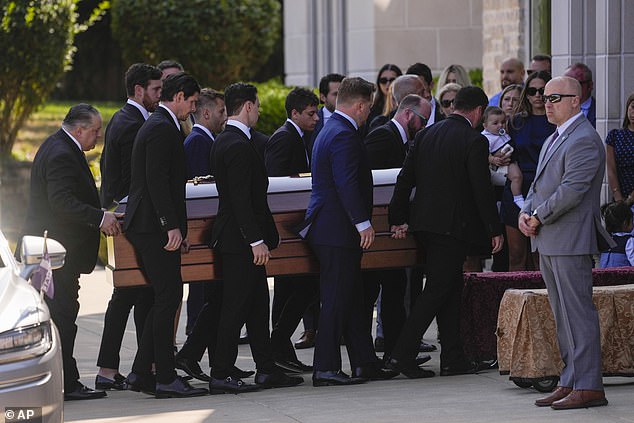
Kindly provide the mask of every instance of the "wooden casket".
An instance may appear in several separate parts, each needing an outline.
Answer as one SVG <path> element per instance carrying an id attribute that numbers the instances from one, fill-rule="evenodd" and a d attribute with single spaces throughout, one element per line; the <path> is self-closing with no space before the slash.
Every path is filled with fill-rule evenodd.
<path id="1" fill-rule="evenodd" d="M 269 179 L 268 201 L 281 238 L 281 245 L 271 253 L 271 259 L 266 267 L 268 276 L 319 273 L 318 263 L 307 243 L 295 233 L 295 229 L 303 219 L 310 197 L 311 177 L 273 177 Z M 191 246 L 190 252 L 182 255 L 181 273 L 184 282 L 207 281 L 221 278 L 217 257 L 207 244 L 209 240 L 218 204 L 217 190 L 214 183 L 204 183 L 196 184 L 189 182 L 186 188 L 186 200 L 188 219 L 188 236 Z M 422 263 L 424 257 L 411 236 L 404 240 L 396 240 L 391 237 L 387 214 L 387 209 L 399 169 L 373 170 L 374 190 L 374 207 L 372 217 L 372 224 L 376 232 L 376 238 L 370 249 L 363 254 L 362 269 L 379 269 L 407 267 Z M 116 287 L 134 286 L 147 284 L 132 246 L 124 236 L 107 237 L 108 259 L 106 270 L 109 281 Z M 125 212 L 125 199 L 116 210 Z"/>

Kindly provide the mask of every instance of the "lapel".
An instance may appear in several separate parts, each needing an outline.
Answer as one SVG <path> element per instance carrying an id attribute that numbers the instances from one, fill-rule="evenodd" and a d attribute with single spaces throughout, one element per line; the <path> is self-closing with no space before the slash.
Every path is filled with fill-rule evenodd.
<path id="1" fill-rule="evenodd" d="M 586 117 L 582 115 L 570 125 L 568 127 L 559 137 L 551 147 L 551 148 L 547 150 L 547 147 L 551 140 L 554 134 L 548 137 L 545 141 L 540 152 L 540 156 L 536 173 L 535 179 L 537 179 L 543 171 L 547 164 L 553 156 L 558 149 L 565 143 L 566 143 L 572 133 L 581 123 Z"/>
<path id="2" fill-rule="evenodd" d="M 358 134 L 358 131 L 354 126 L 348 119 L 341 115 L 337 113 L 333 113 L 330 119 L 333 119 L 340 122 L 344 125 L 346 126 L 356 134 Z"/>
<path id="3" fill-rule="evenodd" d="M 192 133 L 200 134 L 206 140 L 211 144 L 213 141 L 205 131 L 198 127 L 193 127 L 192 129 Z"/>
<path id="4" fill-rule="evenodd" d="M 310 155 L 308 143 L 310 138 L 310 133 L 305 132 L 303 138 L 299 133 L 293 124 L 287 121 L 285 122 L 285 126 L 291 135 L 292 133 L 295 138 L 296 145 L 301 145 L 304 153 L 304 158 L 309 168 L 310 168 L 310 158 L 309 160 Z"/>
<path id="5" fill-rule="evenodd" d="M 229 131 L 234 133 L 240 137 L 240 142 L 246 142 L 251 148 L 254 154 L 255 160 L 258 164 L 259 168 L 263 174 L 267 179 L 267 186 L 268 184 L 268 177 L 264 163 L 261 157 L 256 148 L 254 141 L 254 136 L 252 131 L 250 140 L 243 131 L 239 128 L 232 125 L 226 125 L 225 131 Z"/>
<path id="6" fill-rule="evenodd" d="M 409 140 L 405 143 L 402 142 L 401 134 L 400 133 L 394 122 L 391 121 L 390 120 L 386 126 L 392 131 L 393 135 L 393 140 L 397 143 L 396 147 L 402 152 L 406 152 L 407 147 L 409 144 Z"/>
<path id="7" fill-rule="evenodd" d="M 96 204 L 99 204 L 99 196 L 94 180 L 94 178 L 91 172 L 85 155 L 83 151 L 78 149 L 77 146 L 71 138 L 61 129 L 58 132 L 61 140 L 65 143 L 66 147 L 71 149 L 76 158 L 83 173 L 85 178 L 85 182 L 89 185 L 93 198 L 93 202 Z"/>

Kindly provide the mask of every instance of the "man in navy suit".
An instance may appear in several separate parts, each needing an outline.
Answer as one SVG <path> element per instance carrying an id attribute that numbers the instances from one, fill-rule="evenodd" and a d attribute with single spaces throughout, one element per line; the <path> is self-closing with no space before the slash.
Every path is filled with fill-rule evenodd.
<path id="1" fill-rule="evenodd" d="M 596 99 L 592 96 L 593 86 L 593 80 L 592 71 L 585 63 L 577 62 L 567 68 L 564 74 L 577 80 L 580 84 L 582 89 L 581 98 L 581 103 L 580 107 L 582 112 L 590 122 L 596 129 Z"/>
<path id="2" fill-rule="evenodd" d="M 143 124 L 158 105 L 162 86 L 161 71 L 156 67 L 146 64 L 138 63 L 130 66 L 125 75 L 125 84 L 128 97 L 126 104 L 114 114 L 105 131 L 104 149 L 100 161 L 100 165 L 102 181 L 100 194 L 102 207 L 109 208 L 128 195 L 130 186 L 132 149 L 135 137 Z M 114 287 L 104 318 L 104 328 L 97 363 L 99 369 L 95 382 L 96 389 L 126 389 L 125 379 L 119 372 L 119 353 L 130 310 L 134 307 L 134 318 L 138 345 L 141 339 L 146 317 L 153 302 L 153 295 L 150 287 L 133 287 L 121 289 Z"/>
<path id="3" fill-rule="evenodd" d="M 157 398 L 198 396 L 207 393 L 205 389 L 191 387 L 184 379 L 177 377 L 174 364 L 173 341 L 173 329 L 174 319 L 182 298 L 181 251 L 188 252 L 186 204 L 185 197 L 186 166 L 180 122 L 188 119 L 196 104 L 200 90 L 198 83 L 190 74 L 178 73 L 164 79 L 159 106 L 143 125 L 137 134 L 132 151 L 132 168 L 130 192 L 126 209 L 124 229 L 142 264 L 143 271 L 150 283 L 154 292 L 154 303 L 147 317 L 143 335 L 128 380 L 131 389 L 155 393 Z M 156 371 L 155 376 L 151 373 L 154 362 Z"/>
<path id="4" fill-rule="evenodd" d="M 210 88 L 203 88 L 200 93 L 196 111 L 194 115 L 195 124 L 193 126 L 192 131 L 186 138 L 184 142 L 184 147 L 186 156 L 187 172 L 188 180 L 198 176 L 212 175 L 209 160 L 212 145 L 217 135 L 224 129 L 227 119 L 226 109 L 223 94 Z"/>
<path id="5" fill-rule="evenodd" d="M 374 351 L 370 334 L 365 328 L 363 316 L 363 290 L 361 278 L 361 258 L 363 249 L 368 249 L 374 241 L 375 232 L 370 222 L 373 205 L 373 186 L 372 175 L 364 145 L 358 131 L 368 117 L 371 105 L 374 86 L 361 78 L 344 78 L 339 88 L 336 110 L 317 138 L 313 147 L 312 176 L 312 191 L 301 233 L 308 241 L 320 261 L 320 290 L 321 310 L 315 348 L 314 361 L 313 386 L 346 385 L 365 382 L 369 379 L 385 379 L 395 376 L 395 373 L 382 371 Z M 339 340 L 344 335 L 352 370 L 352 377 L 342 372 Z"/>
<path id="6" fill-rule="evenodd" d="M 307 141 L 319 120 L 317 112 L 318 98 L 312 91 L 297 86 L 286 97 L 285 106 L 287 114 L 287 120 L 268 140 L 265 150 L 265 164 L 268 176 L 287 176 L 309 172 L 311 152 Z M 318 278 L 313 275 L 287 277 L 283 276 L 275 277 L 274 297 L 272 307 L 272 324 L 271 343 L 276 364 L 288 371 L 297 372 L 312 371 L 312 367 L 303 363 L 298 359 L 290 339 L 308 306 L 317 300 Z"/>

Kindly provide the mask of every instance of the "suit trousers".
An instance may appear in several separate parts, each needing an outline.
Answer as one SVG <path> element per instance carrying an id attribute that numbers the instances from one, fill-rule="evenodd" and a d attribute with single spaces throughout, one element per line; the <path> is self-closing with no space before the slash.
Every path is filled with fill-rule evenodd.
<path id="1" fill-rule="evenodd" d="M 385 343 L 385 354 L 389 356 L 396 343 L 406 319 L 405 306 L 404 300 L 407 283 L 406 269 L 391 269 L 387 270 L 365 271 L 362 273 L 364 288 L 364 300 L 366 327 L 371 336 L 374 305 L 380 290 L 381 293 L 381 301 L 380 316 L 382 323 L 384 343 Z"/>
<path id="2" fill-rule="evenodd" d="M 120 359 L 119 354 L 130 311 L 134 306 L 134 319 L 136 331 L 137 347 L 140 345 L 142 335 L 147 315 L 154 302 L 154 294 L 151 287 L 140 287 L 118 288 L 115 287 L 107 307 L 104 319 L 104 326 L 98 358 L 97 362 L 97 366 L 104 368 L 119 369 Z"/>
<path id="3" fill-rule="evenodd" d="M 578 390 L 603 390 L 599 318 L 597 311 L 592 300 L 592 257 L 588 255 L 558 256 L 548 256 L 540 254 L 540 269 L 547 288 L 549 300 L 556 321 L 557 336 L 564 367 L 560 376 L 560 385 Z"/>
<path id="4" fill-rule="evenodd" d="M 186 330 L 186 334 L 191 333 L 199 315 L 203 308 L 206 302 L 205 295 L 205 289 L 204 282 L 189 283 L 189 291 L 187 299 L 187 305 L 186 309 L 187 313 Z"/>
<path id="5" fill-rule="evenodd" d="M 67 265 L 59 269 L 53 271 L 53 281 L 55 288 L 54 298 L 50 299 L 45 295 L 44 297 L 50 311 L 52 319 L 59 331 L 63 363 L 64 383 L 65 392 L 71 392 L 76 389 L 76 385 L 79 380 L 79 373 L 73 353 L 77 331 L 76 321 L 79 309 L 78 295 L 79 289 L 79 280 L 80 273 Z"/>
<path id="6" fill-rule="evenodd" d="M 197 361 L 201 360 L 205 350 L 208 350 L 209 362 L 211 367 L 215 354 L 216 343 L 218 334 L 218 325 L 222 306 L 223 284 L 221 280 L 190 284 L 190 295 L 192 286 L 197 285 L 203 288 L 204 297 L 203 298 L 204 304 L 182 348 L 178 353 L 178 356 Z"/>
<path id="7" fill-rule="evenodd" d="M 238 344 L 242 325 L 246 323 L 252 355 L 258 372 L 269 373 L 274 369 L 270 340 L 269 325 L 269 293 L 265 267 L 253 265 L 253 255 L 241 254 L 229 254 L 220 252 L 223 278 L 223 294 L 216 346 L 216 352 L 213 363 L 212 374 L 214 378 L 223 379 L 234 374 L 234 367 L 238 352 Z"/>
<path id="8" fill-rule="evenodd" d="M 310 244 L 319 259 L 320 267 L 320 293 L 321 307 L 318 330 L 315 341 L 314 361 L 313 365 L 315 371 L 339 371 L 342 366 L 340 341 L 342 334 L 346 341 L 346 347 L 352 369 L 377 362 L 370 334 L 365 323 L 364 312 L 363 286 L 361 278 L 361 264 L 362 250 L 358 248 L 343 248 Z"/>
<path id="9" fill-rule="evenodd" d="M 427 277 L 423 292 L 417 299 L 402 330 L 392 354 L 392 358 L 405 362 L 413 361 L 418 354 L 420 342 L 422 337 L 435 317 L 438 324 L 442 348 L 440 358 L 442 367 L 458 365 L 462 365 L 465 359 L 460 334 L 460 325 L 461 303 L 463 284 L 462 266 L 466 256 L 466 250 L 464 242 L 450 236 L 428 232 L 415 232 L 417 242 L 421 243 L 426 253 L 426 271 Z"/>
<path id="10" fill-rule="evenodd" d="M 271 346 L 275 360 L 297 360 L 297 356 L 290 338 L 295 331 L 302 317 L 310 305 L 318 299 L 319 277 L 312 275 L 305 276 L 275 277 L 274 296 L 272 310 L 272 319 Z"/>
<path id="11" fill-rule="evenodd" d="M 179 306 L 182 301 L 183 287 L 180 269 L 181 261 L 181 251 L 166 251 L 163 247 L 167 241 L 167 233 L 136 233 L 129 230 L 126 235 L 134 247 L 140 259 L 143 271 L 150 282 L 154 293 L 154 302 L 147 316 L 140 345 L 134 360 L 132 371 L 139 374 L 148 374 L 154 362 L 156 366 L 156 377 L 157 383 L 171 383 L 176 377 L 174 365 L 173 336 L 174 319 Z"/>

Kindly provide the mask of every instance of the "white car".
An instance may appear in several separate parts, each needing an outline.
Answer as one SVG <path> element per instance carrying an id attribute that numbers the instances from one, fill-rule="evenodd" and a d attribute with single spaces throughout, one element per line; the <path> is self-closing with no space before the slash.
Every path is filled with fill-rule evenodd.
<path id="1" fill-rule="evenodd" d="M 48 307 L 38 291 L 27 282 L 32 273 L 38 268 L 42 257 L 43 237 L 24 237 L 21 256 L 23 264 L 17 263 L 12 254 L 6 239 L 0 230 L 0 406 L 6 423 L 17 422 L 42 415 L 42 422 L 63 422 L 63 403 L 64 399 L 61 349 L 58 331 L 51 319 Z M 49 238 L 47 244 L 53 270 L 60 267 L 64 264 L 65 250 L 61 244 Z"/>

